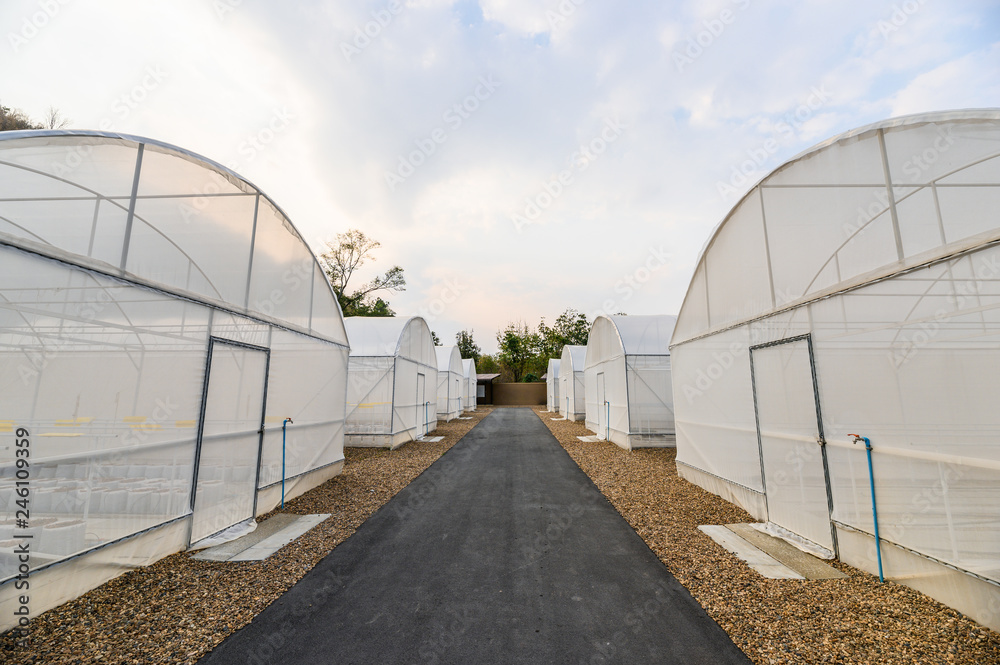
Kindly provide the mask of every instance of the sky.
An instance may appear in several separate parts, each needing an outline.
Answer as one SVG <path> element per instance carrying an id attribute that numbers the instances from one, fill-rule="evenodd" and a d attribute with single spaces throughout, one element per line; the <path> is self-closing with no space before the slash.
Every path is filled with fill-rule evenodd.
<path id="1" fill-rule="evenodd" d="M 773 0 L 634 1 L 584 0 L 411 0 L 266 2 L 262 0 L 5 0 L 0 6 L 0 102 L 40 119 L 53 106 L 70 120 L 69 128 L 115 131 L 163 140 L 223 163 L 262 189 L 283 208 L 315 252 L 347 229 L 358 228 L 383 244 L 359 281 L 398 264 L 405 269 L 406 291 L 385 296 L 398 315 L 423 315 L 445 344 L 466 328 L 486 352 L 496 351 L 496 332 L 511 322 L 550 323 L 568 307 L 586 313 L 677 314 L 702 247 L 719 221 L 752 185 L 793 156 L 835 135 L 886 118 L 923 112 L 1000 106 L 1000 4 L 994 0 Z"/>

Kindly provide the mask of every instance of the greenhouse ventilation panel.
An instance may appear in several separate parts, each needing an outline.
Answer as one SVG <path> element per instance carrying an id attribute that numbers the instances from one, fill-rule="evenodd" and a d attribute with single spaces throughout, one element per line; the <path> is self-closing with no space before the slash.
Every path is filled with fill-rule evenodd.
<path id="1" fill-rule="evenodd" d="M 355 447 L 383 447 L 394 448 L 425 435 L 437 427 L 437 360 L 431 332 L 425 320 L 419 317 L 348 317 L 345 322 L 351 346 L 347 400 L 347 417 L 345 445 Z"/>
<path id="2" fill-rule="evenodd" d="M 672 342 L 678 437 L 678 469 L 681 476 L 836 554 L 846 563 L 877 573 L 871 486 L 864 444 L 854 444 L 853 433 L 869 438 L 885 577 L 919 589 L 996 630 L 1000 625 L 1000 253 L 1000 110 L 931 113 L 885 121 L 834 137 L 781 165 L 747 193 L 716 229 L 700 258 L 682 308 Z"/>
<path id="3" fill-rule="evenodd" d="M 135 566 L 149 563 L 276 506 L 282 495 L 293 497 L 337 474 L 342 467 L 348 344 L 338 303 L 314 255 L 279 207 L 250 183 L 223 166 L 176 147 L 135 136 L 76 131 L 0 132 L 0 441 L 0 504 L 4 518 L 0 529 L 0 627 L 10 627 L 15 594 L 9 541 L 15 529 L 14 440 L 29 441 L 30 525 L 33 535 L 31 598 L 35 613 L 60 604 Z M 290 417 L 283 464 L 282 423 Z"/>
<path id="4" fill-rule="evenodd" d="M 585 382 L 586 426 L 600 437 L 609 440 L 626 449 L 645 447 L 671 447 L 675 445 L 675 434 L 670 357 L 668 345 L 677 317 L 668 315 L 646 316 L 620 316 L 598 316 L 592 325 L 586 349 Z"/>

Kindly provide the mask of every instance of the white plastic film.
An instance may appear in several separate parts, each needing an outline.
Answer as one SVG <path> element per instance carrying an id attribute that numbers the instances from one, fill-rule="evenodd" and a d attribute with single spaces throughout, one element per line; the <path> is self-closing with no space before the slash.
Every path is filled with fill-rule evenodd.
<path id="1" fill-rule="evenodd" d="M 580 345 L 566 345 L 563 349 L 560 365 L 560 412 L 570 420 L 584 420 L 586 411 L 585 390 L 585 368 L 587 347 Z"/>
<path id="2" fill-rule="evenodd" d="M 559 374 L 560 360 L 554 359 L 550 359 L 548 363 L 548 368 L 546 380 L 547 386 L 547 411 L 552 412 L 558 412 L 560 409 L 559 402 L 560 398 L 559 389 Z"/>
<path id="3" fill-rule="evenodd" d="M 437 386 L 437 411 L 438 417 L 448 421 L 461 415 L 462 407 L 462 387 L 463 369 L 460 354 L 456 345 L 446 347 L 435 347 L 438 365 Z"/>
<path id="4" fill-rule="evenodd" d="M 672 445 L 675 431 L 668 345 L 676 319 L 672 316 L 602 316 L 595 320 L 588 339 L 585 374 L 586 426 L 603 438 L 609 439 L 627 448 L 655 445 Z"/>
<path id="5" fill-rule="evenodd" d="M 285 477 L 298 477 L 344 460 L 343 450 L 348 361 L 348 350 L 321 340 L 275 328 L 272 333 L 270 367 L 264 437 L 259 488 L 281 483 L 283 460 Z M 293 419 L 282 432 L 282 425 L 287 417 Z"/>

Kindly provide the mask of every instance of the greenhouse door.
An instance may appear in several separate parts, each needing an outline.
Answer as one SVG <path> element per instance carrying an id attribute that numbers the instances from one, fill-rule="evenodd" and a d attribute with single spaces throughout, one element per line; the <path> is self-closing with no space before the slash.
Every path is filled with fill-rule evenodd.
<path id="1" fill-rule="evenodd" d="M 605 373 L 599 373 L 596 378 L 597 382 L 598 410 L 598 416 L 597 420 L 598 424 L 598 436 L 609 440 L 608 426 L 609 428 L 608 409 L 606 404 Z"/>
<path id="2" fill-rule="evenodd" d="M 263 428 L 263 421 L 269 354 L 267 349 L 241 345 L 213 338 L 210 345 L 206 386 L 203 396 L 202 413 L 194 473 L 193 517 L 191 539 L 193 543 L 254 516 Z"/>
<path id="3" fill-rule="evenodd" d="M 806 336 L 751 348 L 751 367 L 760 451 L 768 515 L 770 521 L 830 550 L 836 551 L 835 537 L 831 520 L 832 505 L 821 418 L 810 337 Z"/>
<path id="4" fill-rule="evenodd" d="M 428 430 L 428 412 L 429 408 L 427 405 L 425 395 L 425 384 L 426 378 L 424 374 L 418 373 L 417 377 L 416 394 L 416 420 L 418 424 L 417 431 L 417 437 L 421 437 L 427 434 Z"/>

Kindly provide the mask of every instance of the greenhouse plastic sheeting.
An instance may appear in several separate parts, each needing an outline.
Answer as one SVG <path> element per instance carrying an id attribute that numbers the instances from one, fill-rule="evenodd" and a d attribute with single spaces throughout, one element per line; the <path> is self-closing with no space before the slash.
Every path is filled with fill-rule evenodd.
<path id="1" fill-rule="evenodd" d="M 463 411 L 475 411 L 477 404 L 477 389 L 478 383 L 475 359 L 469 359 L 463 359 L 463 372 L 464 374 L 463 383 L 465 391 L 465 396 L 463 400 Z"/>
<path id="2" fill-rule="evenodd" d="M 587 347 L 580 345 L 568 345 L 563 347 L 562 356 L 560 362 L 559 389 L 560 403 L 560 413 L 572 421 L 584 420 L 586 413 L 585 388 L 585 368 Z"/>
<path id="3" fill-rule="evenodd" d="M 547 411 L 552 412 L 559 412 L 559 372 L 560 360 L 556 359 L 549 359 L 546 379 L 547 387 Z"/>
<path id="4" fill-rule="evenodd" d="M 393 447 L 427 434 L 437 427 L 437 358 L 431 332 L 424 319 L 417 317 L 349 317 L 346 321 L 351 347 L 348 389 L 347 445 Z"/>
<path id="5" fill-rule="evenodd" d="M 838 553 L 843 561 L 875 573 L 874 526 L 866 452 L 848 435 L 858 433 L 871 439 L 875 490 L 886 577 L 914 586 L 992 627 L 1000 629 L 1000 391 L 995 377 L 1000 366 L 1000 225 L 995 214 L 1000 200 L 1000 110 L 917 115 L 858 129 L 828 141 L 782 165 L 753 188 L 718 227 L 698 263 L 671 342 L 680 474 L 741 504 L 748 510 Z"/>
<path id="6" fill-rule="evenodd" d="M 15 532 L 14 440 L 19 430 L 30 443 L 30 520 L 34 549 L 31 563 L 50 589 L 85 590 L 107 579 L 108 571 L 155 560 L 199 538 L 271 508 L 281 494 L 259 501 L 268 486 L 333 471 L 341 464 L 348 347 L 338 303 L 314 256 L 279 208 L 251 184 L 223 167 L 178 148 L 143 138 L 91 132 L 36 131 L 0 133 L 0 440 L 8 453 L 0 462 L 0 542 L 7 542 Z M 0 606 L 13 595 L 11 547 L 0 549 Z M 35 610 L 40 612 L 65 594 L 40 594 Z M 288 416 L 295 421 L 289 428 L 283 469 L 281 423 Z M 178 546 L 178 527 L 186 540 Z M 124 553 L 116 563 L 110 552 Z"/>
<path id="7" fill-rule="evenodd" d="M 587 347 L 585 369 L 586 425 L 599 436 L 626 448 L 673 446 L 675 431 L 668 344 L 677 317 L 664 315 L 660 316 L 599 316 L 592 325 Z"/>
<path id="8" fill-rule="evenodd" d="M 462 409 L 462 385 L 464 374 L 460 353 L 457 346 L 439 347 L 435 347 L 437 358 L 438 375 L 437 392 L 437 413 L 439 418 L 448 421 L 461 415 Z"/>

